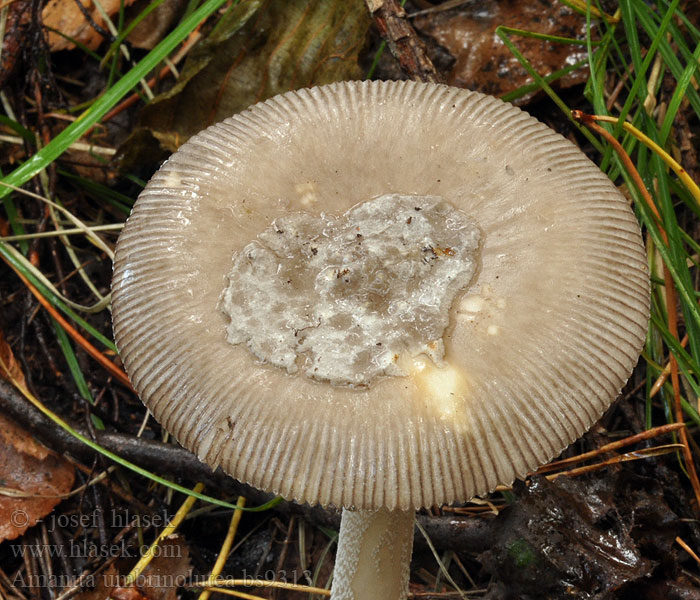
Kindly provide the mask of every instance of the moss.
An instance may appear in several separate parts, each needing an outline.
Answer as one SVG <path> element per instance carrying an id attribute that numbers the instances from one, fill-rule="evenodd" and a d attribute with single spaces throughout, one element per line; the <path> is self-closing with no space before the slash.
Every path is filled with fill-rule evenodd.
<path id="1" fill-rule="evenodd" d="M 507 549 L 509 556 L 512 557 L 516 567 L 521 568 L 531 567 L 536 562 L 537 558 L 535 552 L 525 539 L 520 538 L 508 544 Z"/>

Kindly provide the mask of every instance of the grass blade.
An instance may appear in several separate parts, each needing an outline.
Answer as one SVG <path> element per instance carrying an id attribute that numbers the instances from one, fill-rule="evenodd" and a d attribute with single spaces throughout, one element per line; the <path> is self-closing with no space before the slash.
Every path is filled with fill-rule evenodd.
<path id="1" fill-rule="evenodd" d="M 65 152 L 68 147 L 88 131 L 144 77 L 164 59 L 190 32 L 195 26 L 226 2 L 226 0 L 208 0 L 165 38 L 144 58 L 116 83 L 110 88 L 70 125 L 55 137 L 47 145 L 4 178 L 3 182 L 15 186 L 21 186 Z M 11 190 L 4 186 L 0 191 L 0 199 L 4 198 Z"/>

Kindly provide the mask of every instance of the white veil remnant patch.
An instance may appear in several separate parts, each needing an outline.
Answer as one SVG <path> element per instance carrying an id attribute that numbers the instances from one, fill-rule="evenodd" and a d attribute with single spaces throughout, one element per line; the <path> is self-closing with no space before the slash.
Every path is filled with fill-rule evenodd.
<path id="1" fill-rule="evenodd" d="M 232 344 L 245 344 L 257 358 L 294 374 L 300 370 L 310 378 L 342 385 L 367 385 L 380 376 L 408 375 L 402 359 L 424 354 L 441 366 L 444 351 L 442 336 L 449 320 L 449 309 L 458 291 L 466 287 L 475 273 L 480 234 L 467 215 L 436 196 L 386 194 L 357 205 L 339 217 L 298 212 L 279 218 L 234 256 L 228 283 L 219 306 L 228 319 L 227 340 Z"/>

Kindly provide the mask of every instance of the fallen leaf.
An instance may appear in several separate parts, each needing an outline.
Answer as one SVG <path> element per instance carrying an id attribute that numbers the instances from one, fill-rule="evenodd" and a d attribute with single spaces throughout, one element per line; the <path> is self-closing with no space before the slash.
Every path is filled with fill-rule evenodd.
<path id="1" fill-rule="evenodd" d="M 137 578 L 133 585 L 125 587 L 128 568 L 121 572 L 112 565 L 103 575 L 96 576 L 92 582 L 94 587 L 77 595 L 75 600 L 156 600 L 176 600 L 178 588 L 184 584 L 190 576 L 192 568 L 189 557 L 189 548 L 183 536 L 175 534 L 168 537 L 159 544 L 156 555 Z"/>
<path id="2" fill-rule="evenodd" d="M 54 508 L 71 489 L 74 481 L 74 469 L 70 463 L 34 440 L 29 433 L 7 417 L 0 414 L 0 481 L 3 485 L 0 489 L 0 541 L 15 539 L 51 512 Z"/>
<path id="3" fill-rule="evenodd" d="M 529 486 L 519 482 L 514 485 L 518 500 L 502 510 L 494 522 L 492 547 L 478 557 L 486 571 L 495 575 L 495 588 L 505 587 L 514 598 L 611 598 L 611 591 L 628 582 L 643 581 L 653 571 L 654 563 L 642 555 L 642 547 L 638 542 L 639 531 L 632 531 L 644 513 L 647 497 L 658 501 L 656 520 L 660 523 L 659 514 L 669 523 L 679 520 L 663 503 L 663 493 L 657 492 L 659 496 L 638 492 L 629 494 L 630 486 L 621 485 L 623 476 L 616 473 L 610 477 L 590 480 L 562 478 L 550 483 L 544 476 L 532 476 Z M 624 500 L 620 499 L 619 493 L 630 495 Z"/>
<path id="4" fill-rule="evenodd" d="M 189 558 L 189 549 L 183 535 L 175 534 L 170 536 L 160 543 L 157 554 L 136 580 L 136 587 L 150 600 L 176 600 L 178 587 L 183 585 L 190 575 L 191 571 L 191 566 Z"/>
<path id="5" fill-rule="evenodd" d="M 120 577 L 119 573 L 116 567 L 112 563 L 104 572 L 97 574 L 88 576 L 88 580 L 83 587 L 84 590 L 75 596 L 75 600 L 109 600 L 115 587 L 119 585 Z"/>
<path id="6" fill-rule="evenodd" d="M 419 31 L 432 37 L 457 60 L 446 78 L 448 84 L 501 96 L 533 81 L 527 72 L 495 32 L 498 25 L 555 36 L 585 39 L 586 19 L 555 0 L 539 0 L 535 2 L 524 0 L 486 0 L 478 2 L 469 2 L 456 9 L 416 17 L 413 22 Z M 510 36 L 515 45 L 540 75 L 547 75 L 586 58 L 586 46 L 557 43 L 519 36 Z M 558 85 L 565 87 L 586 81 L 588 69 L 579 69 L 559 80 Z M 532 92 L 517 100 L 517 104 L 523 104 L 532 99 L 536 92 Z"/>
<path id="7" fill-rule="evenodd" d="M 75 48 L 75 44 L 69 41 L 68 37 L 75 39 L 91 49 L 97 48 L 104 39 L 87 20 L 77 5 L 77 1 L 81 3 L 94 22 L 99 26 L 106 30 L 106 25 L 95 4 L 92 0 L 49 0 L 42 12 L 42 18 L 44 26 L 57 30 L 60 34 L 49 30 L 48 39 L 51 52 L 56 51 Z M 112 16 L 119 12 L 121 0 L 99 0 L 107 15 Z M 135 0 L 123 0 L 125 6 L 129 5 Z"/>
<path id="8" fill-rule="evenodd" d="M 115 587 L 108 596 L 114 600 L 147 600 L 147 596 L 143 594 L 135 587 Z M 97 598 L 94 600 L 102 600 L 101 598 Z"/>
<path id="9" fill-rule="evenodd" d="M 16 386 L 26 388 L 26 380 L 19 364 L 15 358 L 11 348 L 9 344 L 4 337 L 2 331 L 0 331 L 0 378 L 4 379 Z"/>
<path id="10" fill-rule="evenodd" d="M 186 0 L 169 0 L 160 5 L 135 27 L 127 39 L 133 47 L 151 50 L 159 42 L 182 15 L 187 4 Z M 127 23 L 138 15 L 149 6 L 151 0 L 136 0 L 127 12 Z"/>
<path id="11" fill-rule="evenodd" d="M 364 3 L 341 0 L 249 0 L 238 5 L 188 57 L 178 82 L 170 91 L 154 99 L 143 111 L 142 124 L 165 150 L 171 152 L 195 133 L 212 124 L 241 111 L 250 105 L 279 93 L 298 88 L 361 77 L 357 59 L 365 41 L 370 22 Z"/>

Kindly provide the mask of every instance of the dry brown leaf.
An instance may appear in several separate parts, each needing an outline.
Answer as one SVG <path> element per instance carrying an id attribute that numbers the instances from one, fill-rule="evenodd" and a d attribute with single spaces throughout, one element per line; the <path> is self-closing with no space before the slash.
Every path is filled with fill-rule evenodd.
<path id="1" fill-rule="evenodd" d="M 134 585 L 127 587 L 121 587 L 126 580 L 128 569 L 121 573 L 112 565 L 102 576 L 97 576 L 93 582 L 94 589 L 83 592 L 76 596 L 76 600 L 160 600 L 176 600 L 178 587 L 182 586 L 190 576 L 191 568 L 189 557 L 189 548 L 183 536 L 174 533 L 159 544 L 156 555 L 137 578 Z"/>
<path id="2" fill-rule="evenodd" d="M 49 44 L 51 51 L 56 51 L 75 48 L 74 44 L 67 40 L 65 36 L 75 39 L 91 49 L 96 49 L 103 40 L 102 36 L 91 25 L 77 6 L 76 1 L 80 1 L 96 24 L 106 29 L 105 24 L 93 0 L 49 0 L 42 12 L 42 17 L 44 25 L 52 28 L 62 33 L 63 35 L 50 31 L 48 36 Z M 120 10 L 120 0 L 99 0 L 106 13 L 111 17 Z M 124 5 L 129 6 L 135 0 L 124 0 Z"/>
<path id="3" fill-rule="evenodd" d="M 484 0 L 479 2 L 469 2 L 453 10 L 417 17 L 414 21 L 415 27 L 424 34 L 428 34 L 449 51 L 456 61 L 445 83 L 500 96 L 532 82 L 532 78 L 494 31 L 500 25 L 543 34 L 573 38 L 585 38 L 586 19 L 555 0 L 541 0 L 534 2 L 523 0 Z M 512 35 L 515 46 L 530 62 L 538 73 L 546 75 L 586 58 L 585 46 L 556 43 Z M 559 86 L 566 87 L 587 80 L 587 70 L 580 69 L 559 80 Z M 533 97 L 533 92 L 515 102 L 522 105 Z"/>
<path id="4" fill-rule="evenodd" d="M 137 588 L 133 587 L 117 587 L 112 590 L 109 596 L 111 598 L 114 600 L 148 600 L 146 596 L 140 592 Z M 97 598 L 94 600 L 106 600 L 101 598 Z"/>
<path id="5" fill-rule="evenodd" d="M 99 574 L 89 576 L 89 578 L 84 587 L 92 587 L 92 589 L 86 589 L 75 596 L 75 600 L 108 600 L 111 596 L 113 589 L 118 585 L 120 578 L 117 568 L 112 564 L 106 570 Z"/>
<path id="6" fill-rule="evenodd" d="M 9 344 L 6 340 L 1 330 L 0 333 L 0 377 L 19 387 L 26 387 L 26 380 L 19 364 L 15 358 L 11 348 Z"/>
<path id="7" fill-rule="evenodd" d="M 151 50 L 160 41 L 181 16 L 187 4 L 186 0 L 169 0 L 160 5 L 135 27 L 127 39 L 133 47 Z M 135 17 L 150 4 L 150 0 L 135 0 L 135 4 L 127 12 L 127 24 L 130 17 Z"/>
<path id="8" fill-rule="evenodd" d="M 207 38 L 191 51 L 176 86 L 150 103 L 143 111 L 143 123 L 164 148 L 171 152 L 199 130 L 243 110 L 252 104 L 288 90 L 357 78 L 361 75 L 357 58 L 364 45 L 370 21 L 366 8 L 362 2 L 348 2 L 344 0 L 255 0 L 237 5 Z M 128 169 L 130 164 L 143 162 L 140 151 L 123 162 L 123 168 Z"/>
<path id="9" fill-rule="evenodd" d="M 144 570 L 142 574 L 136 579 L 136 587 L 150 600 L 176 600 L 177 594 L 177 588 L 183 584 L 189 576 L 191 571 L 191 566 L 189 558 L 189 549 L 183 535 L 173 534 L 160 543 L 157 555 Z"/>
<path id="10" fill-rule="evenodd" d="M 0 489 L 0 542 L 16 538 L 52 511 L 66 493 L 71 490 L 75 476 L 73 467 L 68 462 L 34 440 L 30 434 L 13 421 L 0 414 L 0 481 L 3 485 Z"/>

